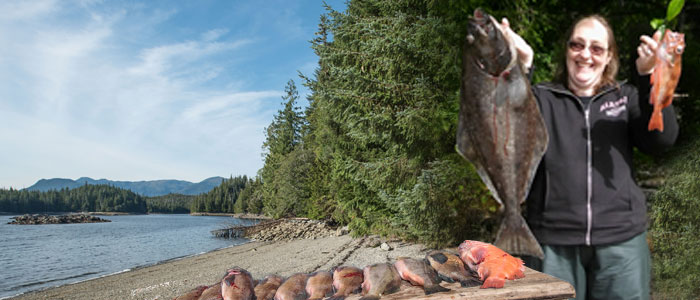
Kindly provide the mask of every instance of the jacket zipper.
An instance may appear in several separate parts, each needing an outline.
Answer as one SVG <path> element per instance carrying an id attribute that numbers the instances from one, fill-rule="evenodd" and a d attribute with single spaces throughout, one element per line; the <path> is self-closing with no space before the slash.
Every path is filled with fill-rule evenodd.
<path id="1" fill-rule="evenodd" d="M 590 247 L 591 243 L 592 219 L 592 176 L 592 143 L 591 139 L 590 118 L 590 105 L 593 100 L 592 98 L 584 111 L 586 127 L 587 137 L 587 188 L 587 203 L 586 207 L 587 211 L 587 226 L 585 240 L 585 244 Z"/>
<path id="2" fill-rule="evenodd" d="M 575 95 L 569 91 L 550 87 L 550 90 L 572 96 L 580 104 L 584 111 L 586 130 L 587 164 L 587 176 L 586 215 L 586 219 L 587 223 L 586 228 L 585 243 L 586 247 L 591 245 L 592 226 L 593 213 L 592 208 L 592 192 L 593 188 L 592 175 L 592 142 L 591 135 L 590 112 L 590 108 L 594 100 L 600 97 L 610 91 L 614 90 L 614 88 L 608 88 L 593 96 L 590 100 L 587 105 L 584 105 L 582 101 Z M 626 82 L 624 81 L 618 84 L 620 86 Z"/>

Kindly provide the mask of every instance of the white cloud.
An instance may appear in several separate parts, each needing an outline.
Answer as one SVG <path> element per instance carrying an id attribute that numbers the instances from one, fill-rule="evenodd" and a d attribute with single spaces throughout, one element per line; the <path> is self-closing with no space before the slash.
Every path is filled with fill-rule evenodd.
<path id="1" fill-rule="evenodd" d="M 0 23 L 10 21 L 23 21 L 45 16 L 45 15 L 54 11 L 56 6 L 56 0 L 38 0 L 36 1 L 0 1 Z"/>
<path id="2" fill-rule="evenodd" d="M 222 28 L 217 28 L 219 29 L 215 29 L 205 32 L 202 36 L 202 40 L 206 42 L 213 41 L 218 39 L 227 33 L 230 30 Z"/>
<path id="3" fill-rule="evenodd" d="M 225 85 L 211 83 L 225 74 L 229 76 L 236 72 L 235 60 L 229 59 L 254 42 L 249 39 L 225 39 L 229 29 L 217 28 L 195 31 L 185 38 L 157 41 L 139 40 L 133 33 L 155 31 L 152 27 L 176 15 L 176 11 L 153 10 L 153 14 L 134 21 L 132 12 L 119 9 L 98 11 L 89 9 L 101 3 L 83 2 L 84 17 L 72 20 L 67 24 L 47 22 L 61 13 L 52 1 L 4 3 L 0 1 L 0 12 L 16 6 L 11 17 L 0 17 L 0 24 L 16 25 L 21 19 L 28 26 L 0 29 L 0 102 L 0 136 L 4 146 L 0 148 L 0 165 L 6 166 L 0 173 L 0 186 L 27 187 L 38 179 L 55 177 L 72 178 L 87 176 L 120 180 L 141 180 L 171 178 L 198 181 L 212 176 L 253 175 L 261 166 L 260 149 L 264 137 L 263 128 L 268 125 L 275 110 L 269 108 L 280 102 L 281 91 L 241 89 L 246 77 L 230 78 Z"/>
<path id="4" fill-rule="evenodd" d="M 177 173 L 174 167 L 162 161 L 155 160 L 136 151 L 117 147 L 98 139 L 90 139 L 67 130 L 59 124 L 41 118 L 3 111 L 0 123 L 0 134 L 4 141 L 0 151 L 5 171 L 1 172 L 0 180 L 3 184 L 10 183 L 16 188 L 27 187 L 40 178 L 33 174 L 42 174 L 41 177 L 48 178 L 58 177 L 63 178 L 77 178 L 83 176 L 100 176 L 106 170 L 118 176 L 126 176 L 135 170 L 140 170 L 140 176 L 155 178 L 162 172 L 170 172 Z M 143 170 L 159 170 L 153 173 L 143 172 Z M 22 128 L 16 128 L 18 124 L 22 124 Z M 15 182 L 25 182 L 19 185 Z"/>
<path id="5" fill-rule="evenodd" d="M 188 41 L 177 43 L 157 46 L 142 50 L 139 56 L 141 62 L 127 70 L 134 75 L 167 80 L 181 80 L 186 81 L 182 84 L 201 83 L 216 77 L 223 69 L 214 63 L 205 60 L 221 54 L 230 53 L 236 49 L 251 43 L 251 41 L 245 39 L 233 41 L 218 42 L 215 38 L 221 34 L 220 30 L 214 30 L 213 34 L 211 30 L 203 35 L 203 41 Z"/>
<path id="6" fill-rule="evenodd" d="M 278 98 L 282 96 L 281 91 L 264 91 L 260 92 L 249 92 L 239 93 L 208 99 L 203 102 L 193 105 L 183 113 L 183 117 L 188 120 L 196 121 L 207 120 L 212 120 L 231 117 L 238 120 L 245 119 L 248 112 L 258 106 L 261 99 L 272 98 Z"/>

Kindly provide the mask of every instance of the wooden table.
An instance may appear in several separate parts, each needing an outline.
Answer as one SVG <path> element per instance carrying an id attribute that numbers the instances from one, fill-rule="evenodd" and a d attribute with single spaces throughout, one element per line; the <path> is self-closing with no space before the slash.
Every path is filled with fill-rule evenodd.
<path id="1" fill-rule="evenodd" d="M 572 285 L 566 282 L 546 274 L 527 268 L 526 267 L 525 277 L 517 280 L 507 280 L 504 287 L 499 289 L 492 288 L 484 289 L 477 287 L 462 288 L 458 283 L 441 283 L 442 286 L 450 289 L 453 291 L 425 295 L 422 288 L 411 286 L 407 284 L 402 286 L 401 290 L 395 293 L 382 296 L 380 300 L 401 299 L 469 299 L 485 300 L 508 299 L 566 299 L 575 297 L 575 291 Z M 355 300 L 360 298 L 360 295 L 351 295 L 347 300 Z"/>

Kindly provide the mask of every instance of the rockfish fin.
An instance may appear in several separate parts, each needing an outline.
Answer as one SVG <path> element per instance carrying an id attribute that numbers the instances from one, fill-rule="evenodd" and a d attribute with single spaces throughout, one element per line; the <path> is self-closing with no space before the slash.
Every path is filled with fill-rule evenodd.
<path id="1" fill-rule="evenodd" d="M 425 295 L 429 295 L 435 293 L 442 292 L 446 292 L 451 290 L 440 285 L 436 284 L 428 287 L 424 287 Z"/>
<path id="2" fill-rule="evenodd" d="M 446 257 L 443 253 L 437 252 L 439 253 L 435 253 L 431 255 L 430 255 L 433 259 L 441 264 L 443 264 L 448 260 L 447 255 Z"/>
<path id="3" fill-rule="evenodd" d="M 295 295 L 293 299 L 296 300 L 304 300 L 308 299 L 309 295 L 307 293 L 303 292 L 304 293 L 299 293 Z"/>
<path id="4" fill-rule="evenodd" d="M 652 113 L 651 118 L 648 125 L 648 131 L 657 130 L 661 132 L 663 132 L 664 129 L 663 124 L 663 118 L 661 110 L 661 108 L 655 107 L 654 106 L 654 110 Z"/>
<path id="5" fill-rule="evenodd" d="M 483 283 L 478 280 L 474 278 L 470 278 L 472 279 L 468 279 L 460 281 L 461 288 L 462 287 L 472 287 L 481 285 Z"/>
<path id="6" fill-rule="evenodd" d="M 528 226 L 524 218 L 518 214 L 506 214 L 505 218 L 502 222 L 496 237 L 495 246 L 511 254 L 517 254 L 534 256 L 541 259 L 545 257 L 541 247 Z"/>
<path id="7" fill-rule="evenodd" d="M 443 273 L 438 273 L 438 277 L 443 281 L 450 283 L 454 283 L 456 281 L 448 276 L 441 274 Z"/>
<path id="8" fill-rule="evenodd" d="M 487 288 L 503 288 L 505 284 L 505 278 L 496 276 L 489 276 L 484 282 L 484 283 L 481 287 L 482 289 Z"/>

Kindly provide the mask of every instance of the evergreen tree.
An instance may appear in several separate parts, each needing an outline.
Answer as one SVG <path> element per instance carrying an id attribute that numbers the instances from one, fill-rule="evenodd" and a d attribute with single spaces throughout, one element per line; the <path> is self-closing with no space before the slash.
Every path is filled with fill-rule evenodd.
<path id="1" fill-rule="evenodd" d="M 416 203 L 408 199 L 422 171 L 439 164 L 444 171 L 467 168 L 466 163 L 450 158 L 454 153 L 454 141 L 459 102 L 458 96 L 460 72 L 459 63 L 462 38 L 456 33 L 458 24 L 432 14 L 427 4 L 413 1 L 351 1 L 345 13 L 330 10 L 327 17 L 322 19 L 321 29 L 313 47 L 319 57 L 320 69 L 309 83 L 312 93 L 308 117 L 312 130 L 316 167 L 327 172 L 325 186 L 315 186 L 312 194 L 318 195 L 314 202 L 327 205 L 322 211 L 330 211 L 342 222 L 348 222 L 356 232 L 391 232 L 408 225 L 406 218 L 396 218 L 408 203 Z M 328 33 L 332 33 L 333 41 L 328 41 Z M 435 187 L 439 189 L 449 189 L 454 187 Z M 412 226 L 425 226 L 419 223 Z"/>
<path id="2" fill-rule="evenodd" d="M 244 176 L 232 177 L 228 179 L 224 179 L 221 184 L 207 193 L 196 196 L 192 201 L 190 208 L 192 212 L 203 212 L 226 213 L 231 213 L 236 202 L 240 191 L 246 186 L 247 178 L 244 174 Z"/>
<path id="3" fill-rule="evenodd" d="M 302 199 L 308 198 L 304 193 L 305 188 L 303 183 L 294 182 L 305 174 L 294 168 L 304 163 L 299 163 L 300 153 L 304 151 L 302 145 L 302 129 L 304 125 L 304 117 L 296 103 L 298 99 L 298 92 L 293 80 L 290 80 L 285 88 L 286 95 L 282 97 L 283 101 L 283 109 L 279 110 L 272 122 L 266 129 L 266 139 L 263 145 L 265 152 L 264 166 L 261 171 L 261 178 L 263 182 L 262 190 L 264 209 L 265 213 L 277 217 L 303 214 L 303 209 L 300 205 Z"/>

